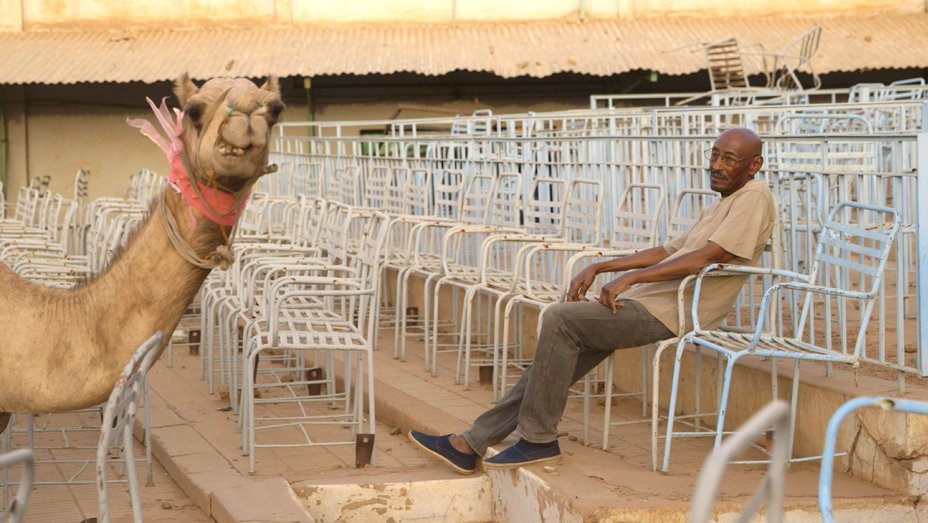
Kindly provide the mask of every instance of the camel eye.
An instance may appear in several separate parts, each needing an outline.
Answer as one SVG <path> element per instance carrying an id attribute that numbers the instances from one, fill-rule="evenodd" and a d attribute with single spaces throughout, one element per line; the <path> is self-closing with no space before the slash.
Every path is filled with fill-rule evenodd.
<path id="1" fill-rule="evenodd" d="M 272 103 L 268 106 L 267 110 L 273 122 L 277 122 L 279 119 L 284 107 L 281 103 Z"/>
<path id="2" fill-rule="evenodd" d="M 198 103 L 189 103 L 184 109 L 185 114 L 191 119 L 189 120 L 199 128 L 202 124 L 201 119 L 203 115 L 203 105 Z"/>

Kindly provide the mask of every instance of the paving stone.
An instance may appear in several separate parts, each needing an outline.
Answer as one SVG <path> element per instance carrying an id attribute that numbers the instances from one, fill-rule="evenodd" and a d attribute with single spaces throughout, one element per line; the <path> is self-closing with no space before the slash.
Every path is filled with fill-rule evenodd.
<path id="1" fill-rule="evenodd" d="M 231 522 L 244 523 L 311 523 L 316 520 L 307 513 L 287 482 L 281 478 L 250 482 L 236 486 L 216 489 L 211 496 L 211 516 L 219 523 Z"/>

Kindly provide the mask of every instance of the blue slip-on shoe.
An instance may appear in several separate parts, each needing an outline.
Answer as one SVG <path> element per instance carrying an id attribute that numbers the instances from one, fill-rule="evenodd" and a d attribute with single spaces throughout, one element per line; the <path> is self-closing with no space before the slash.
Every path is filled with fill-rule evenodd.
<path id="1" fill-rule="evenodd" d="M 514 468 L 526 465 L 548 462 L 558 460 L 561 456 L 557 440 L 547 443 L 532 443 L 521 438 L 516 444 L 494 456 L 483 460 L 484 469 L 503 469 Z"/>
<path id="2" fill-rule="evenodd" d="M 451 445 L 449 438 L 450 435 L 436 436 L 427 434 L 414 430 L 410 430 L 408 434 L 409 439 L 419 447 L 440 460 L 462 475 L 468 475 L 475 472 L 477 455 L 464 453 L 460 452 Z"/>

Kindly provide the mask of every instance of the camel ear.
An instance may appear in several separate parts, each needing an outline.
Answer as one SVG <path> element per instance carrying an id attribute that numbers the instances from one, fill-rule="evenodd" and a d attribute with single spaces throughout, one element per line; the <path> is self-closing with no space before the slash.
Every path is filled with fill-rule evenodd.
<path id="1" fill-rule="evenodd" d="M 176 79 L 173 91 L 182 106 L 186 103 L 189 98 L 198 92 L 199 88 L 190 80 L 188 73 L 185 72 Z"/>
<path id="2" fill-rule="evenodd" d="M 262 90 L 266 90 L 274 93 L 279 95 L 280 93 L 279 85 L 277 77 L 274 75 L 269 75 L 265 83 L 261 87 Z"/>

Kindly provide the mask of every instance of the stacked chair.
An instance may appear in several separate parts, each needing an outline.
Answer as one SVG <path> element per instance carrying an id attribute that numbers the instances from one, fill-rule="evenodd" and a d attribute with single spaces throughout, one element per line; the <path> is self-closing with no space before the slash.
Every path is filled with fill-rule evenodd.
<path id="1" fill-rule="evenodd" d="M 440 292 L 443 285 L 450 284 L 459 289 L 468 287 L 480 281 L 481 256 L 489 235 L 504 233 L 520 234 L 519 222 L 521 207 L 521 178 L 515 173 L 502 173 L 495 177 L 479 174 L 471 177 L 464 192 L 462 223 L 441 225 L 443 232 L 439 252 L 441 265 L 429 270 L 422 268 L 417 269 L 426 277 L 426 283 L 434 281 L 431 292 L 424 294 L 424 307 L 431 332 L 426 334 L 426 344 L 431 340 L 429 359 L 433 376 L 437 374 L 439 353 L 444 351 L 455 352 L 458 356 L 456 379 L 457 383 L 462 383 L 461 360 L 461 348 L 465 350 L 465 359 L 469 360 L 471 339 L 476 332 L 488 337 L 488 324 L 479 321 L 473 321 L 473 292 L 465 293 L 463 311 L 452 316 L 460 318 L 458 336 L 448 344 L 443 344 L 440 339 Z M 463 381 L 465 387 L 469 385 L 469 361 L 463 366 Z"/>
<path id="2" fill-rule="evenodd" d="M 256 431 L 267 430 L 294 429 L 308 446 L 320 444 L 356 444 L 359 434 L 375 435 L 373 343 L 375 333 L 383 247 L 389 227 L 389 217 L 376 211 L 368 218 L 356 253 L 348 260 L 336 265 L 323 258 L 301 261 L 301 267 L 265 282 L 262 299 L 264 314 L 252 321 L 243 342 L 243 358 L 247 358 L 243 371 L 242 408 L 243 446 L 249 454 L 250 470 L 255 472 L 256 448 L 296 445 L 292 443 L 258 443 L 255 438 Z M 272 379 L 260 382 L 256 379 L 260 355 L 271 348 L 290 353 L 286 360 L 264 373 Z M 317 427 L 321 425 L 352 427 L 349 439 L 333 440 L 310 434 L 306 427 Z M 335 354 L 341 354 L 343 370 L 343 388 L 339 391 L 331 378 L 335 371 Z M 321 413 L 305 409 L 307 403 L 341 406 L 335 410 Z M 319 356 L 328 379 L 317 379 L 311 373 L 321 366 L 309 356 Z M 313 394 L 312 385 L 321 385 L 323 390 Z M 270 412 L 263 414 L 257 410 L 259 406 Z"/>
<path id="3" fill-rule="evenodd" d="M 559 268 L 551 259 L 536 258 L 539 263 L 528 262 L 525 256 L 536 249 L 552 245 L 593 245 L 598 243 L 601 183 L 578 179 L 570 182 L 549 178 L 535 178 L 526 201 L 523 226 L 520 232 L 491 234 L 481 242 L 477 271 L 453 273 L 447 270 L 444 280 L 465 290 L 464 311 L 460 328 L 456 378 L 467 386 L 470 382 L 469 371 L 472 366 L 492 364 L 494 400 L 500 396 L 502 364 L 507 347 L 502 339 L 508 339 L 508 329 L 502 326 L 501 308 L 510 300 L 527 291 L 525 283 L 529 281 L 537 288 L 544 283 L 540 280 L 525 280 L 519 277 L 526 267 L 548 273 Z M 475 296 L 486 300 L 486 321 L 493 333 L 489 343 L 481 349 L 490 359 L 473 360 L 471 340 L 473 333 L 471 318 Z"/>
<path id="4" fill-rule="evenodd" d="M 266 207 L 253 206 L 252 226 L 253 235 L 240 230 L 234 245 L 234 263 L 227 272 L 214 271 L 200 291 L 201 323 L 205 350 L 200 351 L 202 371 L 212 392 L 217 381 L 229 390 L 230 407 L 239 413 L 243 453 L 250 455 L 250 470 L 255 472 L 261 448 L 285 446 L 354 445 L 362 438 L 370 444 L 375 436 L 372 357 L 382 289 L 382 272 L 388 235 L 395 230 L 390 216 L 403 215 L 404 187 L 408 170 L 374 169 L 361 185 L 358 170 L 349 165 L 323 178 L 324 183 L 299 183 L 302 187 L 333 188 L 327 199 L 301 194 L 270 195 Z M 315 169 L 302 169 L 303 173 L 320 173 Z"/>
<path id="5" fill-rule="evenodd" d="M 432 186 L 426 187 L 431 203 L 426 209 L 431 212 L 426 215 L 402 219 L 402 236 L 391 243 L 391 253 L 398 248 L 403 248 L 405 254 L 391 256 L 390 261 L 397 267 L 395 309 L 395 332 L 394 341 L 396 357 L 405 360 L 405 355 L 408 320 L 409 281 L 414 276 L 426 276 L 439 273 L 441 269 L 441 241 L 444 231 L 461 221 L 464 184 L 465 178 L 463 172 L 444 168 L 437 176 L 427 177 L 424 181 Z M 422 323 L 422 332 L 425 343 L 424 359 L 426 370 L 432 371 L 431 356 L 428 345 L 430 333 L 428 323 L 430 316 L 427 310 L 421 315 Z M 426 284 L 423 288 L 423 297 L 427 295 L 431 281 L 426 278 Z"/>

